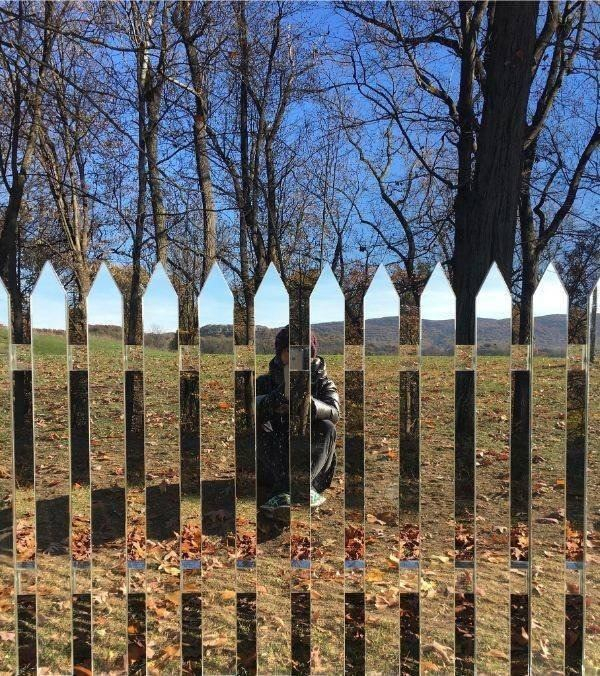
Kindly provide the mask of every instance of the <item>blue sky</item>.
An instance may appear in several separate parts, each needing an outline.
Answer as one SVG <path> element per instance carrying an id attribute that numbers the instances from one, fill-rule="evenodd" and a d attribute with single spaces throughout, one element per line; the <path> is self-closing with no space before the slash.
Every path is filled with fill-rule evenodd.
<path id="1" fill-rule="evenodd" d="M 512 299 L 509 291 L 497 265 L 494 263 L 483 283 L 477 296 L 476 303 L 476 314 L 478 318 L 504 319 L 512 317 Z"/>
<path id="2" fill-rule="evenodd" d="M 46 262 L 32 292 L 31 299 L 31 329 L 40 329 L 67 330 L 67 314 L 66 293 L 52 265 Z"/>
<path id="3" fill-rule="evenodd" d="M 199 327 L 211 324 L 233 324 L 234 301 L 232 293 L 228 285 L 218 264 L 213 265 L 199 296 Z"/>
<path id="4" fill-rule="evenodd" d="M 0 326 L 8 326 L 9 320 L 9 305 L 8 301 L 9 299 L 8 294 L 4 285 L 0 278 Z"/>
<path id="5" fill-rule="evenodd" d="M 380 265 L 377 270 L 365 295 L 364 302 L 364 320 L 391 316 L 398 316 L 399 310 L 399 297 L 384 265 Z"/>
<path id="6" fill-rule="evenodd" d="M 289 297 L 281 279 L 273 263 L 271 263 L 256 293 L 254 310 L 255 312 L 255 325 L 262 325 L 273 328 L 287 325 L 289 321 Z"/>
<path id="7" fill-rule="evenodd" d="M 87 299 L 87 320 L 89 325 L 100 325 L 123 326 L 123 306 L 121 294 L 115 282 L 106 265 L 103 262 L 95 279 Z"/>
<path id="8" fill-rule="evenodd" d="M 345 318 L 345 302 L 343 294 L 329 264 L 325 264 L 310 296 L 310 318 L 311 324 L 326 322 L 339 321 L 343 322 Z"/>
<path id="9" fill-rule="evenodd" d="M 454 293 L 440 263 L 438 263 L 434 269 L 426 285 L 421 298 L 421 319 L 436 320 L 455 319 L 456 310 L 456 306 Z"/>
<path id="10" fill-rule="evenodd" d="M 179 322 L 178 315 L 178 297 L 162 265 L 158 263 L 154 270 L 143 297 L 142 310 L 144 332 L 159 333 L 177 331 Z"/>
<path id="11" fill-rule="evenodd" d="M 547 268 L 539 283 L 533 298 L 533 316 L 536 317 L 553 314 L 568 314 L 568 297 L 554 265 L 550 263 Z"/>

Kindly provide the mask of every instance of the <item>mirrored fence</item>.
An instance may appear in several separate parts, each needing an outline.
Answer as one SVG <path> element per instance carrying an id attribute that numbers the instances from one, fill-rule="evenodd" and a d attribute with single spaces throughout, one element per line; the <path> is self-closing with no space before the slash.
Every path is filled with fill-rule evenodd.
<path id="1" fill-rule="evenodd" d="M 107 265 L 101 265 L 86 301 L 87 342 L 69 331 L 67 293 L 51 264 L 45 264 L 30 297 L 31 344 L 12 343 L 9 296 L 0 284 L 0 670 L 4 673 L 376 673 L 582 673 L 594 673 L 600 664 L 599 617 L 599 465 L 598 288 L 590 295 L 585 343 L 569 339 L 569 298 L 552 264 L 541 277 L 533 302 L 531 345 L 511 345 L 513 308 L 510 293 L 498 269 L 493 265 L 476 298 L 476 344 L 456 345 L 455 297 L 441 265 L 434 269 L 416 307 L 381 265 L 359 299 L 355 288 L 343 293 L 331 268 L 287 278 L 271 264 L 254 296 L 254 342 L 235 345 L 234 297 L 222 271 L 214 265 L 197 298 L 198 333 L 183 331 L 179 300 L 167 271 L 158 265 L 144 287 L 139 344 L 125 344 L 123 296 Z M 361 320 L 349 330 L 346 319 L 358 312 Z"/>

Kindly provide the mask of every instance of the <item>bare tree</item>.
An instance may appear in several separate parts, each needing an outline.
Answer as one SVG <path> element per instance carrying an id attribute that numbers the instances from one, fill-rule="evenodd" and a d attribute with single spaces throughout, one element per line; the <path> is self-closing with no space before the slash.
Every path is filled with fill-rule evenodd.
<path id="1" fill-rule="evenodd" d="M 14 340 L 21 343 L 24 338 L 24 326 L 23 307 L 18 270 L 19 222 L 25 189 L 31 167 L 34 161 L 41 120 L 45 85 L 56 35 L 55 31 L 69 3 L 64 3 L 56 12 L 54 2 L 46 1 L 44 7 L 40 41 L 36 38 L 36 28 L 28 20 L 28 13 L 36 11 L 36 4 L 16 3 L 15 14 L 0 8 L 4 34 L 0 41 L 0 57 L 5 74 L 2 101 L 4 107 L 10 111 L 9 131 L 0 150 L 0 168 L 4 185 L 8 194 L 8 203 L 5 209 L 0 237 L 0 273 L 4 279 L 11 296 L 12 305 Z"/>

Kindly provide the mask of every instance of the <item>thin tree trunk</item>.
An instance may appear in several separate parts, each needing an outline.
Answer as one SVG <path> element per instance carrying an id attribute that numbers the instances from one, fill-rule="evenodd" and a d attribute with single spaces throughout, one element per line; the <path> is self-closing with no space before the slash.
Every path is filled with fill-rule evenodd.
<path id="1" fill-rule="evenodd" d="M 158 143 L 161 101 L 164 85 L 164 73 L 166 53 L 166 5 L 165 3 L 162 24 L 161 51 L 156 72 L 147 64 L 145 75 L 142 85 L 145 92 L 147 117 L 146 138 L 146 150 L 148 166 L 148 180 L 150 192 L 154 223 L 156 250 L 156 260 L 164 265 L 167 265 L 168 247 L 168 235 L 166 225 L 166 216 L 161 183 L 160 170 L 158 164 Z"/>
<path id="2" fill-rule="evenodd" d="M 205 281 L 216 258 L 216 236 L 217 218 L 210 162 L 208 155 L 207 138 L 207 79 L 200 64 L 197 50 L 190 33 L 190 13 L 192 6 L 189 2 L 180 2 L 174 17 L 174 23 L 184 43 L 192 85 L 194 90 L 195 108 L 193 123 L 193 134 L 196 165 L 202 205 L 204 255 L 202 264 L 201 283 Z"/>

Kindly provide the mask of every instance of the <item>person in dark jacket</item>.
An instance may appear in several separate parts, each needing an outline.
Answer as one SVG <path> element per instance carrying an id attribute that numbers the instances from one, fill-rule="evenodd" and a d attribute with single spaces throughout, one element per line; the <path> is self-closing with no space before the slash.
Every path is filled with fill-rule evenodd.
<path id="1" fill-rule="evenodd" d="M 289 330 L 286 326 L 277 335 L 275 341 L 275 355 L 269 363 L 269 373 L 258 377 L 256 382 L 258 475 L 270 497 L 262 507 L 266 512 L 290 506 L 288 440 L 289 428 Z M 317 354 L 318 344 L 316 336 L 311 331 L 310 340 L 311 393 L 310 398 L 311 442 L 310 502 L 312 507 L 317 507 L 326 500 L 322 492 L 331 485 L 336 464 L 335 442 L 336 438 L 336 425 L 339 419 L 340 403 L 337 387 L 327 373 L 325 360 Z"/>

